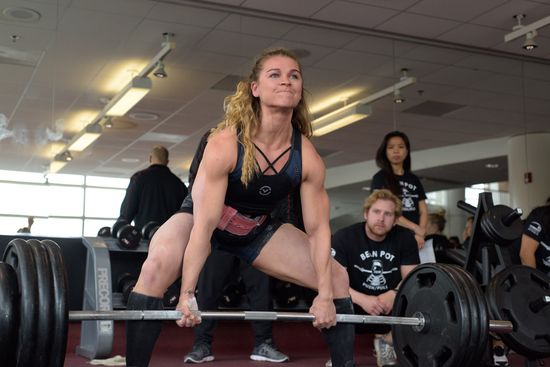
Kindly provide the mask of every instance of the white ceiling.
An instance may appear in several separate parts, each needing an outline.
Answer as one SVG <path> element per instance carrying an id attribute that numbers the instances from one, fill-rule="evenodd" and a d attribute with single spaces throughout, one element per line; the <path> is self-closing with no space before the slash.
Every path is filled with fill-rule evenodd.
<path id="1" fill-rule="evenodd" d="M 338 99 L 345 95 L 350 102 L 398 82 L 402 67 L 419 81 L 402 91 L 406 102 L 395 106 L 390 95 L 373 103 L 373 114 L 367 119 L 314 140 L 329 168 L 372 160 L 383 135 L 394 128 L 405 131 L 411 139 L 413 150 L 424 150 L 550 129 L 550 27 L 538 29 L 538 48 L 529 53 L 521 48 L 522 38 L 505 44 L 504 35 L 512 30 L 514 14 L 526 14 L 525 25 L 550 15 L 550 0 L 231 0 L 221 1 L 178 0 L 164 1 L 132 0 L 3 0 L 0 4 L 0 113 L 6 116 L 7 124 L 0 123 L 0 169 L 44 172 L 55 154 L 104 107 L 104 101 L 115 94 L 161 50 L 162 32 L 173 32 L 176 48 L 164 59 L 168 78 L 158 79 L 152 76 L 153 90 L 130 113 L 154 113 L 158 118 L 152 121 L 136 120 L 129 115 L 116 119 L 114 128 L 106 131 L 91 147 L 79 154 L 60 172 L 125 177 L 146 166 L 149 149 L 158 142 L 167 145 L 171 153 L 171 168 L 184 178 L 200 136 L 222 117 L 222 100 L 232 91 L 213 89 L 215 85 L 229 75 L 244 76 L 248 74 L 253 58 L 267 47 L 283 46 L 296 50 L 307 50 L 309 55 L 301 59 L 310 106 L 316 114 L 343 106 Z M 507 172 L 489 175 L 481 164 L 433 168 L 423 173 L 427 179 L 457 178 L 457 185 L 471 183 L 472 179 L 505 178 Z M 42 16 L 36 21 L 9 17 L 11 7 L 31 8 Z M 150 133 L 183 135 L 187 138 L 178 143 L 147 139 Z M 433 101 L 457 105 L 457 110 L 435 117 Z M 315 107 L 330 99 L 334 103 L 322 111 Z M 468 179 L 460 180 L 456 172 L 470 172 Z M 21 65 L 23 59 L 30 60 L 33 66 Z M 406 112 L 415 107 L 420 113 Z"/>

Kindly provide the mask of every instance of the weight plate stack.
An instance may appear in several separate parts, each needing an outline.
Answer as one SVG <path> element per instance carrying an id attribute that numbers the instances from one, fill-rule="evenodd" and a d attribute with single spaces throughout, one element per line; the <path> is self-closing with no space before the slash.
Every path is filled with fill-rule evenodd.
<path id="1" fill-rule="evenodd" d="M 453 277 L 449 275 L 447 269 L 439 264 L 422 264 L 411 271 L 400 287 L 394 303 L 393 315 L 403 317 L 415 317 L 419 312 L 427 319 L 427 325 L 419 332 L 415 328 L 396 325 L 392 326 L 394 346 L 400 366 L 412 367 L 423 366 L 453 367 L 462 366 L 464 361 L 468 359 L 466 352 L 470 346 L 472 316 L 468 299 L 464 295 L 463 285 L 457 283 Z"/>
<path id="2" fill-rule="evenodd" d="M 500 335 L 504 342 L 512 349 L 530 359 L 537 359 L 550 357 L 550 303 L 546 302 L 550 296 L 550 278 L 540 271 L 530 267 L 520 265 L 516 265 L 507 268 L 496 274 L 491 280 L 486 290 L 487 298 L 492 318 L 511 321 L 514 326 L 514 332 Z"/>

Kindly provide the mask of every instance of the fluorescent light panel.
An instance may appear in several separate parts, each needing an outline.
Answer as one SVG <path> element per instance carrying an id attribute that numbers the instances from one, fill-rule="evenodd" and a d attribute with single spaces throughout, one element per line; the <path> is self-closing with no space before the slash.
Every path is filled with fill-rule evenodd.
<path id="1" fill-rule="evenodd" d="M 402 77 L 400 81 L 391 86 L 374 93 L 362 99 L 327 114 L 317 119 L 312 122 L 314 136 L 321 136 L 365 118 L 371 114 L 371 110 L 370 103 L 371 103 L 388 95 L 392 94 L 396 91 L 416 83 L 416 77 Z"/>
<path id="2" fill-rule="evenodd" d="M 371 108 L 369 105 L 358 103 L 349 106 L 345 106 L 337 110 L 323 116 L 317 119 L 312 122 L 314 136 L 321 136 L 351 124 L 367 117 L 371 114 Z"/>
<path id="3" fill-rule="evenodd" d="M 122 116 L 128 112 L 133 107 L 144 97 L 149 93 L 152 87 L 152 83 L 150 79 L 146 77 L 138 77 L 140 78 L 135 78 L 113 98 L 105 108 L 106 113 L 105 114 L 109 116 Z"/>
<path id="4" fill-rule="evenodd" d="M 101 126 L 97 124 L 92 124 L 87 126 L 84 130 L 79 133 L 68 146 L 68 151 L 75 151 L 80 152 L 84 150 L 96 140 L 101 136 L 102 130 Z"/>

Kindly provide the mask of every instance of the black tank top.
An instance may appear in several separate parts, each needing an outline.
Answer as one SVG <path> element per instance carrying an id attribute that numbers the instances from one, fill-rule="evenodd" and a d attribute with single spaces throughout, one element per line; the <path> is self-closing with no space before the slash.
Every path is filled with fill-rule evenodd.
<path id="1" fill-rule="evenodd" d="M 292 190 L 300 185 L 302 171 L 301 148 L 301 134 L 297 129 L 293 129 L 293 133 L 289 159 L 282 169 L 278 173 L 271 175 L 266 175 L 262 173 L 257 173 L 249 183 L 246 188 L 240 180 L 242 172 L 242 168 L 244 149 L 242 145 L 238 143 L 238 157 L 236 167 L 229 175 L 228 180 L 228 185 L 225 200 L 225 204 L 238 210 L 240 213 L 252 216 L 267 214 L 273 211 L 279 201 L 287 197 Z M 273 166 L 269 166 L 266 170 L 271 170 Z M 268 164 L 274 164 L 275 162 L 268 161 Z"/>

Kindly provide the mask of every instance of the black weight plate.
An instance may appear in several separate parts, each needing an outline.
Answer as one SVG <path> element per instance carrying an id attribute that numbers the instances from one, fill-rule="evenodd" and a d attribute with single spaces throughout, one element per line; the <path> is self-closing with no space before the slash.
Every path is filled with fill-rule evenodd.
<path id="1" fill-rule="evenodd" d="M 16 365 L 17 335 L 17 331 L 19 323 L 19 290 L 17 280 L 17 275 L 12 266 L 6 263 L 0 262 L 0 366 L 12 366 Z"/>
<path id="2" fill-rule="evenodd" d="M 48 240 L 42 240 L 41 242 L 44 246 L 48 254 L 51 265 L 55 305 L 54 310 L 54 323 L 53 325 L 49 367 L 62 367 L 64 364 L 67 344 L 68 330 L 68 297 L 67 292 L 68 286 L 65 267 L 61 251 L 59 247 L 54 241 Z"/>
<path id="3" fill-rule="evenodd" d="M 503 219 L 514 211 L 514 210 L 504 205 L 495 205 L 488 210 L 483 216 L 481 220 L 481 224 L 487 236 L 496 243 L 499 244 L 506 245 L 521 237 L 522 233 L 522 224 L 520 218 L 518 218 L 508 225 L 504 224 Z"/>
<path id="4" fill-rule="evenodd" d="M 518 353 L 532 359 L 545 358 L 550 356 L 550 304 L 536 312 L 529 306 L 534 302 L 550 296 L 550 278 L 540 271 L 526 266 L 516 265 L 505 269 L 493 277 L 486 290 L 489 305 L 494 317 L 501 320 L 510 320 L 514 326 L 514 332 L 501 334 L 502 339 L 507 345 Z"/>
<path id="5" fill-rule="evenodd" d="M 471 332 L 470 346 L 467 353 L 469 357 L 467 362 L 463 365 L 475 367 L 479 366 L 486 348 L 489 333 L 488 326 L 488 314 L 487 307 L 484 296 L 477 282 L 469 273 L 459 266 L 453 265 L 446 265 L 447 269 L 456 279 L 457 284 L 461 284 L 464 289 L 470 304 L 471 322 L 470 334 Z"/>
<path id="6" fill-rule="evenodd" d="M 19 301 L 20 307 L 20 315 L 17 349 L 17 366 L 26 367 L 36 365 L 35 353 L 37 342 L 37 325 L 39 311 L 38 306 L 38 297 L 37 272 L 35 260 L 30 246 L 23 239 L 14 239 L 8 243 L 3 256 L 4 261 L 12 266 L 17 274 L 20 297 Z"/>
<path id="7" fill-rule="evenodd" d="M 395 299 L 393 310 L 393 315 L 403 317 L 415 317 L 419 312 L 425 315 L 428 321 L 427 327 L 421 332 L 417 332 L 413 327 L 400 325 L 393 325 L 392 330 L 394 345 L 400 366 L 414 367 L 419 366 L 427 366 L 450 367 L 460 366 L 469 344 L 471 316 L 468 301 L 462 295 L 461 285 L 457 284 L 441 264 L 422 264 L 413 269 L 402 283 Z"/>
<path id="8" fill-rule="evenodd" d="M 119 246 L 126 249 L 134 249 L 138 247 L 141 239 L 141 235 L 139 231 L 134 227 L 128 224 L 126 224 L 118 230 L 117 237 Z"/>
<path id="9" fill-rule="evenodd" d="M 107 226 L 100 228 L 97 234 L 98 237 L 110 237 L 112 236 L 111 232 L 111 228 Z"/>
<path id="10" fill-rule="evenodd" d="M 135 279 L 130 279 L 126 281 L 123 285 L 121 290 L 123 303 L 125 305 L 127 304 L 130 294 L 135 286 L 137 282 L 138 281 L 134 278 Z"/>
<path id="11" fill-rule="evenodd" d="M 122 227 L 128 224 L 128 221 L 124 219 L 120 218 L 122 219 L 118 219 L 113 225 L 111 233 L 112 237 L 117 238 L 118 232 Z"/>
<path id="12" fill-rule="evenodd" d="M 454 265 L 441 264 L 453 279 L 453 281 L 462 289 L 464 299 L 467 300 L 470 314 L 470 323 L 469 332 L 470 336 L 467 349 L 468 351 L 465 356 L 461 366 L 478 366 L 480 361 L 476 359 L 477 357 L 479 344 L 479 314 L 476 303 L 477 299 L 470 288 L 469 279 L 465 278 L 463 269 Z"/>
<path id="13" fill-rule="evenodd" d="M 469 332 L 470 336 L 467 349 L 468 353 L 464 353 L 464 358 L 460 365 L 466 367 L 472 366 L 472 362 L 479 337 L 476 333 L 478 318 L 477 312 L 473 304 L 474 302 L 474 296 L 467 287 L 467 282 L 459 271 L 458 271 L 452 266 L 444 264 L 440 265 L 446 270 L 449 275 L 461 290 L 461 295 L 468 303 L 468 308 L 471 315 L 470 319 Z"/>
<path id="14" fill-rule="evenodd" d="M 53 310 L 55 303 L 53 296 L 53 283 L 51 265 L 47 251 L 39 241 L 35 239 L 30 239 L 26 241 L 31 247 L 36 265 L 38 285 L 38 298 L 39 312 L 38 321 L 37 344 L 36 349 L 34 353 L 37 359 L 36 366 L 43 366 L 47 367 L 49 364 L 49 360 L 51 336 L 54 315 Z"/>
<path id="15" fill-rule="evenodd" d="M 488 307 L 486 299 L 484 294 L 479 284 L 475 278 L 470 273 L 459 267 L 464 277 L 468 278 L 468 287 L 474 291 L 474 294 L 477 300 L 476 305 L 479 317 L 478 329 L 479 337 L 479 356 L 474 360 L 481 361 L 488 347 L 489 339 L 489 320 L 490 320 Z M 481 364 L 477 364 L 476 366 Z"/>
<path id="16" fill-rule="evenodd" d="M 159 227 L 159 223 L 155 221 L 150 221 L 145 224 L 142 228 L 141 234 L 142 238 L 146 240 L 150 240 L 158 228 Z"/>

